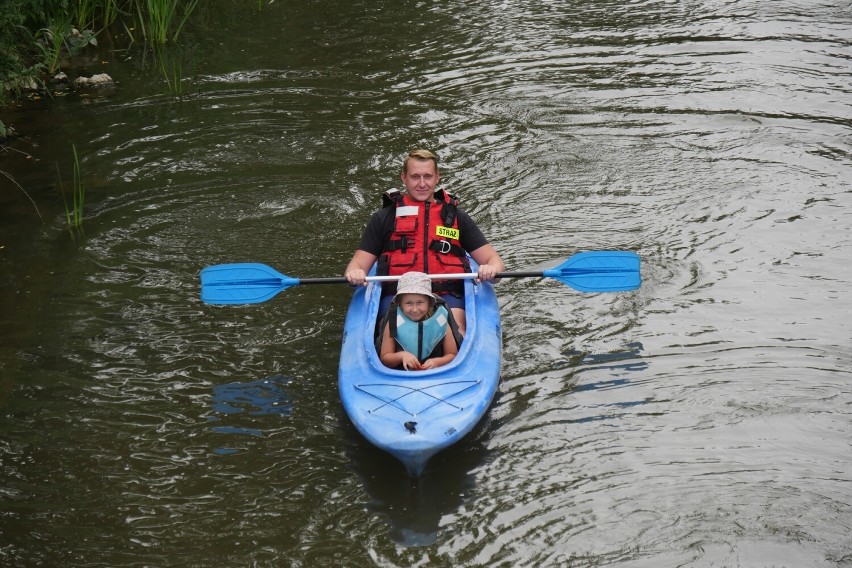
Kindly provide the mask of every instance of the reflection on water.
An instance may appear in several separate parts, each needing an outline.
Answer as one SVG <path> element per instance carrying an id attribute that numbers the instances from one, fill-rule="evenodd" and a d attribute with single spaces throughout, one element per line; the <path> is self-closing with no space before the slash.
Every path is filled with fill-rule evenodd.
<path id="1" fill-rule="evenodd" d="M 16 565 L 699 566 L 845 566 L 852 556 L 850 453 L 850 227 L 850 15 L 847 1 L 622 1 L 481 3 L 458 0 L 439 4 L 328 3 L 213 4 L 185 29 L 192 70 L 190 96 L 178 101 L 119 39 L 88 62 L 116 79 L 117 89 L 92 98 L 71 94 L 4 110 L 2 120 L 26 134 L 0 156 L 0 164 L 35 198 L 45 225 L 16 188 L 0 193 L 0 501 L 0 564 Z M 383 190 L 396 184 L 403 152 L 421 144 L 438 150 L 445 182 L 479 223 L 513 270 L 539 270 L 582 250 L 634 250 L 643 257 L 643 287 L 629 294 L 581 294 L 547 279 L 512 279 L 498 285 L 505 333 L 502 384 L 487 420 L 469 440 L 437 456 L 419 482 L 411 482 L 394 459 L 370 447 L 341 415 L 336 383 L 341 327 L 350 292 L 347 286 L 295 286 L 263 304 L 222 308 L 200 303 L 197 272 L 207 265 L 240 261 L 263 262 L 295 277 L 339 276 Z M 68 169 L 72 142 L 88 184 L 83 240 L 69 241 L 55 184 L 55 168 Z"/>
<path id="2" fill-rule="evenodd" d="M 401 547 L 422 547 L 435 544 L 446 530 L 444 523 L 446 517 L 453 514 L 467 499 L 476 494 L 476 480 L 472 472 L 486 460 L 485 434 L 493 426 L 487 417 L 472 431 L 463 444 L 449 448 L 432 458 L 420 479 L 411 479 L 397 459 L 369 445 L 351 424 L 341 410 L 347 457 L 369 500 L 366 506 L 368 511 L 381 516 L 388 524 L 388 538 Z"/>
<path id="3" fill-rule="evenodd" d="M 286 392 L 286 386 L 292 380 L 282 376 L 275 376 L 244 384 L 240 382 L 217 385 L 213 387 L 212 413 L 207 420 L 217 424 L 210 427 L 212 432 L 236 436 L 244 435 L 262 437 L 265 431 L 251 424 L 263 425 L 266 421 L 256 421 L 253 417 L 273 415 L 285 417 L 292 413 L 292 403 Z M 212 450 L 218 454 L 231 454 L 240 452 L 239 448 L 229 447 L 219 447 Z M 239 442 L 228 442 L 228 444 L 234 444 Z"/>

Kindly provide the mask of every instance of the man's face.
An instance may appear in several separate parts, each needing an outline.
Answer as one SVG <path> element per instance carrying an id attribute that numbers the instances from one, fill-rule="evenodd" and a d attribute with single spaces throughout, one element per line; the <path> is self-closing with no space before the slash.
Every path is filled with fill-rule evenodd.
<path id="1" fill-rule="evenodd" d="M 431 160 L 424 160 L 410 159 L 407 164 L 406 172 L 401 175 L 401 178 L 409 196 L 416 201 L 421 202 L 431 201 L 436 187 L 440 179 L 435 163 Z"/>

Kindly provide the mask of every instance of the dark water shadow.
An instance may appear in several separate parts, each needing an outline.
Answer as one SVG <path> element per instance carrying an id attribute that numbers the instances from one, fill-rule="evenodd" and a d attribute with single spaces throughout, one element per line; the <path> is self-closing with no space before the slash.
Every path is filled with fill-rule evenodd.
<path id="1" fill-rule="evenodd" d="M 289 416 L 293 410 L 293 403 L 285 388 L 293 380 L 280 374 L 255 381 L 227 383 L 213 386 L 212 412 L 207 418 L 211 424 L 210 429 L 214 433 L 242 436 L 262 437 L 266 432 L 268 421 L 264 419 L 271 415 Z M 232 447 L 216 447 L 213 452 L 221 455 L 236 453 L 242 450 Z"/>
<path id="2" fill-rule="evenodd" d="M 487 456 L 486 435 L 490 428 L 488 415 L 460 442 L 434 456 L 428 463 L 420 478 L 409 477 L 402 463 L 389 454 L 371 445 L 357 430 L 346 415 L 342 413 L 341 424 L 344 440 L 344 449 L 352 468 L 362 480 L 364 488 L 371 500 L 367 506 L 367 510 L 381 515 L 386 519 L 389 529 L 388 537 L 399 546 L 408 547 L 428 546 L 434 544 L 439 536 L 441 519 L 459 508 L 475 488 L 475 478 L 472 472 L 484 462 Z"/>

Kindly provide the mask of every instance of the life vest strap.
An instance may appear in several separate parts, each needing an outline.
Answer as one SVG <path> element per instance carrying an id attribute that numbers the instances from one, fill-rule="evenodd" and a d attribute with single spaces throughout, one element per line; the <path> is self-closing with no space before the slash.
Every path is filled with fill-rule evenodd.
<path id="1" fill-rule="evenodd" d="M 464 249 L 445 240 L 432 240 L 429 245 L 429 249 L 440 254 L 452 254 L 458 257 L 463 257 L 465 253 Z"/>
<path id="2" fill-rule="evenodd" d="M 409 240 L 407 235 L 403 235 L 400 239 L 387 241 L 384 252 L 399 250 L 405 250 L 410 247 Z"/>
<path id="3" fill-rule="evenodd" d="M 398 205 L 402 204 L 403 197 L 401 193 L 398 189 L 393 188 L 383 193 L 383 207 L 386 207 L 390 205 Z"/>

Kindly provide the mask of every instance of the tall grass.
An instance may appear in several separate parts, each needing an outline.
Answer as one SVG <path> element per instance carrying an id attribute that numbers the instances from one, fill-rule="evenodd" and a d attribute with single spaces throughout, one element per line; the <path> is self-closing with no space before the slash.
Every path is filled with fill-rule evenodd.
<path id="1" fill-rule="evenodd" d="M 95 29 L 100 26 L 105 27 L 110 25 L 115 22 L 118 17 L 128 5 L 129 0 L 72 0 L 72 5 L 69 10 L 75 17 L 75 22 L 77 29 L 81 31 L 89 29 Z"/>
<path id="2" fill-rule="evenodd" d="M 75 239 L 82 236 L 83 214 L 83 208 L 85 196 L 85 186 L 75 145 L 72 144 L 73 162 L 72 187 L 71 191 L 72 195 L 72 202 L 70 207 L 60 176 L 59 183 L 66 214 L 66 223 L 70 234 Z M 57 163 L 57 172 L 59 175 L 59 167 Z"/>
<path id="3" fill-rule="evenodd" d="M 198 4 L 198 0 L 187 0 L 183 2 L 176 0 L 135 0 L 139 24 L 142 29 L 143 35 L 149 43 L 166 43 L 171 40 L 175 42 L 188 18 Z M 178 13 L 179 5 L 182 5 L 182 18 Z"/>
<path id="4" fill-rule="evenodd" d="M 182 98 L 184 95 L 183 54 L 181 49 L 170 49 L 169 46 L 159 45 L 154 49 L 154 58 L 167 85 L 170 93 L 177 98 Z"/>
<path id="5" fill-rule="evenodd" d="M 76 0 L 76 25 L 77 29 L 88 29 L 95 26 L 97 0 Z"/>

